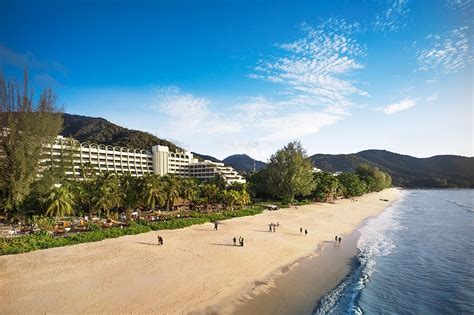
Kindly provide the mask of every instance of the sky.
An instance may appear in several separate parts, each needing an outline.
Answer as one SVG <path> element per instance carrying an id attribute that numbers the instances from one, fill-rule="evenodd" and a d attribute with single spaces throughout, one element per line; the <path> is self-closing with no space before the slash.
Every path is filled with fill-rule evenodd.
<path id="1" fill-rule="evenodd" d="M 233 1 L 110 1 L 48 1 L 0 0 L 0 68 L 7 77 L 19 79 L 26 67 L 35 92 L 52 87 L 67 113 L 101 117 L 121 126 L 149 132 L 161 138 L 167 139 L 188 150 L 221 158 L 240 153 L 265 161 L 277 150 L 293 140 L 300 140 L 309 155 L 320 153 L 332 154 L 353 153 L 368 149 L 381 149 L 421 157 L 445 154 L 473 156 L 473 3 L 469 0 L 405 0 Z"/>

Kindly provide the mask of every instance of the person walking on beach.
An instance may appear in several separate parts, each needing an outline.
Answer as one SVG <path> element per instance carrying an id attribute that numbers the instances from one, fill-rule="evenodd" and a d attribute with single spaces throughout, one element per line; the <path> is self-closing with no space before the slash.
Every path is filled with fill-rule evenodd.
<path id="1" fill-rule="evenodd" d="M 244 245 L 244 238 L 241 238 L 240 242 L 240 246 L 243 247 Z"/>
<path id="2" fill-rule="evenodd" d="M 335 243 L 339 242 L 338 241 L 338 236 L 336 234 L 335 239 Z"/>
<path id="3" fill-rule="evenodd" d="M 214 224 L 214 230 L 216 230 L 217 232 L 218 228 L 218 224 L 216 221 Z"/>
<path id="4" fill-rule="evenodd" d="M 269 226 L 269 232 L 272 232 L 272 229 L 273 223 L 270 223 Z"/>
<path id="5" fill-rule="evenodd" d="M 276 232 L 276 225 L 273 225 L 273 232 Z"/>
<path id="6" fill-rule="evenodd" d="M 341 237 L 339 237 L 338 239 L 339 245 L 341 242 Z"/>
<path id="7" fill-rule="evenodd" d="M 163 244 L 163 238 L 160 236 L 158 236 L 158 245 L 162 246 Z"/>
<path id="8" fill-rule="evenodd" d="M 157 239 L 158 245 L 160 245 L 160 237 L 158 234 Z"/>
<path id="9" fill-rule="evenodd" d="M 300 233 L 304 232 L 302 231 L 302 227 L 300 227 Z"/>
<path id="10" fill-rule="evenodd" d="M 307 229 L 305 229 L 305 235 L 309 234 L 308 233 Z"/>
<path id="11" fill-rule="evenodd" d="M 233 241 L 233 245 L 236 246 L 236 238 L 234 235 Z"/>

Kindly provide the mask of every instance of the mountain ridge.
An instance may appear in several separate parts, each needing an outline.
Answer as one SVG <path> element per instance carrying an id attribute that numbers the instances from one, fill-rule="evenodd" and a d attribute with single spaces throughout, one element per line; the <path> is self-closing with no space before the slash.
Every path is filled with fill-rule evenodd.
<path id="1" fill-rule="evenodd" d="M 239 171 L 247 172 L 251 172 L 255 170 L 258 171 L 266 166 L 266 163 L 252 158 L 246 154 L 234 154 L 223 159 L 223 162 L 231 166 L 235 169 Z"/>
<path id="2" fill-rule="evenodd" d="M 474 157 L 467 157 L 455 155 L 438 155 L 426 158 L 421 158 L 395 153 L 385 150 L 376 150 L 372 149 L 350 154 L 315 154 L 310 157 L 316 167 L 329 172 L 354 172 L 357 166 L 361 164 L 369 164 L 389 173 L 393 179 L 394 185 L 403 187 L 416 188 L 420 187 L 439 188 L 461 187 L 474 188 Z M 68 114 L 63 114 L 64 123 L 61 134 L 68 137 L 72 137 L 81 142 L 89 142 L 125 146 L 140 149 L 150 150 L 153 145 L 167 145 L 172 151 L 184 149 L 165 139 L 161 139 L 149 133 L 137 130 L 128 129 L 112 123 L 103 118 Z M 217 162 L 222 162 L 233 167 L 238 171 L 245 172 L 252 172 L 255 164 L 255 169 L 259 170 L 265 167 L 266 163 L 252 158 L 246 154 L 237 154 L 231 155 L 222 160 L 216 158 L 212 156 L 193 152 L 194 156 L 202 160 L 209 160 Z"/>

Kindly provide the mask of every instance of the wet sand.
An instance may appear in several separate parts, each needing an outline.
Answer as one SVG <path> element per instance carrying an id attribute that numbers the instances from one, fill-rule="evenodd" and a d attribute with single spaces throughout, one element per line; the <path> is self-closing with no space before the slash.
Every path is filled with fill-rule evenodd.
<path id="1" fill-rule="evenodd" d="M 217 313 L 230 313 L 238 315 L 255 314 L 295 315 L 312 314 L 320 299 L 342 281 L 351 269 L 355 257 L 358 253 L 357 242 L 361 232 L 355 231 L 344 237 L 340 244 L 333 241 L 325 242 L 322 249 L 317 251 L 316 256 L 302 258 L 295 263 L 282 269 L 280 275 L 276 275 L 269 288 L 263 292 L 257 286 L 269 286 L 269 283 L 256 283 L 255 293 L 251 293 L 245 297 L 235 301 L 224 310 Z"/>

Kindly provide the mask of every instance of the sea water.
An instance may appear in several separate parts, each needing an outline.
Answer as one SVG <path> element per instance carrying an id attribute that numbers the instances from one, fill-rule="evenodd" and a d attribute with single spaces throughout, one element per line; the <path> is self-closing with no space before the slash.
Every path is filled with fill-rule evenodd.
<path id="1" fill-rule="evenodd" d="M 345 279 L 319 302 L 313 314 L 474 314 L 474 190 L 404 190 L 401 198 L 379 216 L 368 221 L 360 230 L 361 236 L 358 241 L 359 255 L 353 259 L 353 265 L 351 271 Z"/>

